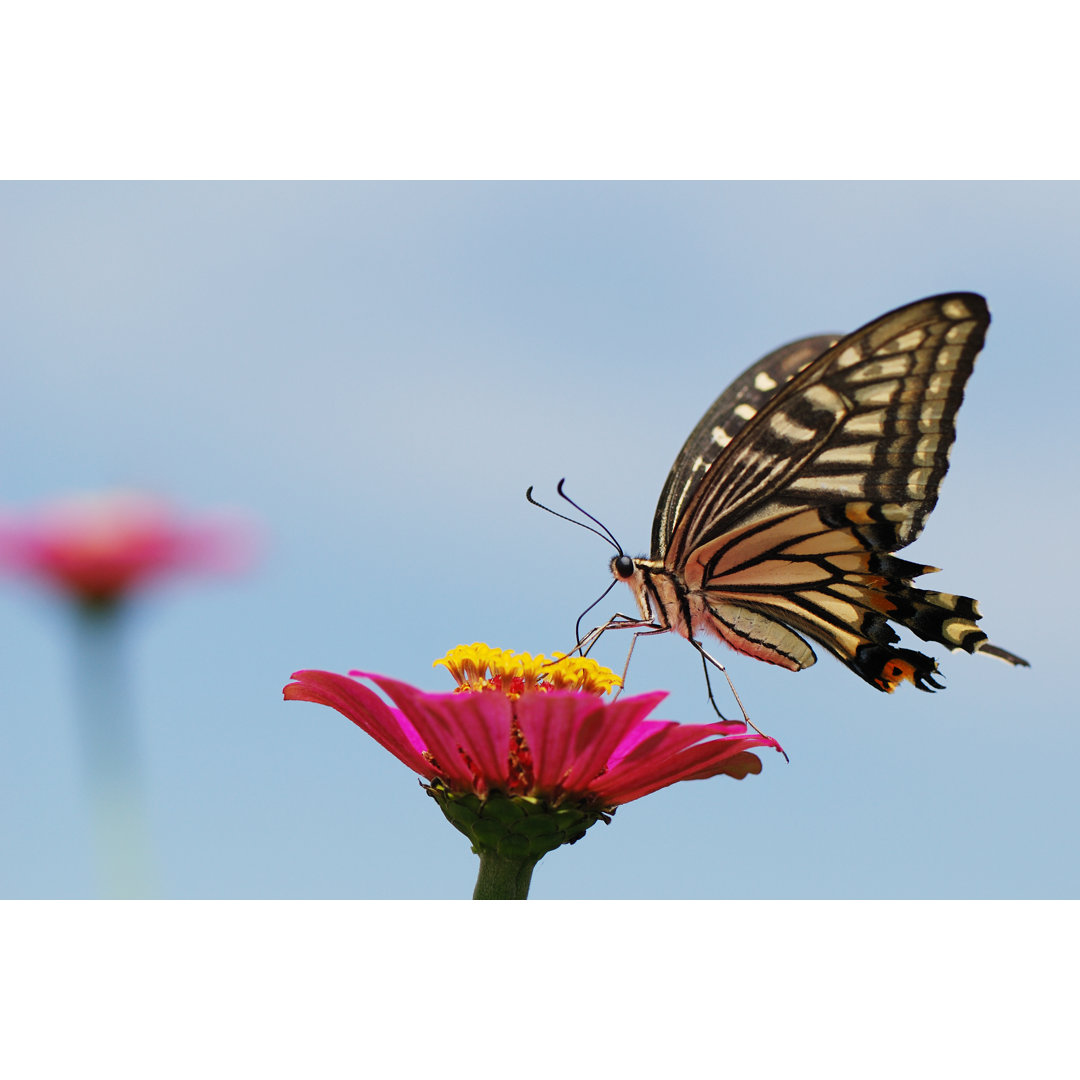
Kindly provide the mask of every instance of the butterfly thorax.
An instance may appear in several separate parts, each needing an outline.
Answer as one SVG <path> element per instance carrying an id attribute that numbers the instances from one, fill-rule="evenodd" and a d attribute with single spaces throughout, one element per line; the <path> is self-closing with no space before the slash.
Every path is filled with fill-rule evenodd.
<path id="1" fill-rule="evenodd" d="M 666 568 L 662 560 L 619 556 L 611 560 L 611 569 L 615 578 L 626 583 L 635 597 L 641 619 L 666 629 L 670 629 L 687 638 L 692 636 L 691 629 L 704 613 L 700 596 L 694 597 L 673 572 Z"/>

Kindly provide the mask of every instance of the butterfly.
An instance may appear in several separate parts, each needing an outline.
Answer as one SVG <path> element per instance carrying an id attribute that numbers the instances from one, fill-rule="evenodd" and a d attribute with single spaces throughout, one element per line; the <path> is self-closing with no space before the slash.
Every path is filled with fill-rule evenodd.
<path id="1" fill-rule="evenodd" d="M 1027 661 L 988 642 L 974 598 L 916 588 L 912 580 L 937 569 L 894 556 L 917 538 L 935 504 L 955 434 L 955 417 L 991 318 L 984 298 L 964 292 L 931 296 L 891 311 L 850 334 L 807 337 L 780 348 L 748 368 L 709 408 L 679 453 L 663 487 L 653 521 L 650 558 L 630 558 L 607 532 L 618 553 L 609 563 L 615 580 L 627 583 L 636 599 L 639 617 L 620 614 L 582 640 L 589 648 L 605 630 L 627 626 L 643 633 L 677 632 L 722 671 L 724 666 L 706 653 L 698 635 L 711 633 L 739 652 L 796 672 L 817 662 L 810 641 L 818 643 L 874 688 L 890 692 L 906 679 L 924 692 L 942 688 L 934 658 L 898 645 L 897 625 L 930 642 L 1028 667 Z"/>

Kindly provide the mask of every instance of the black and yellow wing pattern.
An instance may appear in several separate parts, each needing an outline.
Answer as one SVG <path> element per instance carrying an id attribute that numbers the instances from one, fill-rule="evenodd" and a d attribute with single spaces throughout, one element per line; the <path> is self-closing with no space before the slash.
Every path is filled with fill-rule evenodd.
<path id="1" fill-rule="evenodd" d="M 806 638 L 821 644 L 872 686 L 890 692 L 905 678 L 922 690 L 940 689 L 933 658 L 897 645 L 896 623 L 926 641 L 1026 666 L 1026 661 L 988 642 L 975 599 L 917 588 L 914 579 L 935 569 L 893 555 L 917 538 L 936 502 L 955 436 L 955 416 L 991 319 L 984 298 L 971 292 L 932 296 L 889 312 L 851 334 L 810 337 L 777 350 L 748 369 L 708 410 L 681 450 L 661 494 L 653 523 L 651 559 L 613 559 L 613 571 L 635 591 L 643 618 L 695 640 L 700 631 L 714 632 L 735 650 L 796 671 L 817 660 Z"/>

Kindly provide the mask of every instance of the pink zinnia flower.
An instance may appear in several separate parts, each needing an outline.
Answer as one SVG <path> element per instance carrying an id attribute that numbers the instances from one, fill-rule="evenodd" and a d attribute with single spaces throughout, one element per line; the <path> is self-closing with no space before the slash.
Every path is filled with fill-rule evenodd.
<path id="1" fill-rule="evenodd" d="M 108 606 L 131 591 L 163 576 L 182 571 L 235 571 L 248 564 L 252 539 L 249 530 L 236 519 L 216 518 L 184 520 L 170 504 L 160 499 L 137 493 L 117 492 L 72 497 L 47 504 L 33 512 L 22 515 L 0 512 L 0 568 L 23 575 L 41 578 L 89 606 Z"/>
<path id="2" fill-rule="evenodd" d="M 661 691 L 605 702 L 599 699 L 620 681 L 594 661 L 556 655 L 554 661 L 477 645 L 454 648 L 442 661 L 460 685 L 452 693 L 429 693 L 385 676 L 354 671 L 349 674 L 372 680 L 397 707 L 390 707 L 370 688 L 347 676 L 314 670 L 296 672 L 284 690 L 286 700 L 303 700 L 331 706 L 366 732 L 405 765 L 428 781 L 427 789 L 453 824 L 470 838 L 483 866 L 485 853 L 522 863 L 525 889 L 533 866 L 545 853 L 564 843 L 574 843 L 598 820 L 608 821 L 616 807 L 680 781 L 726 775 L 739 779 L 762 770 L 759 758 L 749 750 L 759 747 L 781 748 L 776 741 L 732 720 L 693 725 L 647 718 L 667 694 Z"/>

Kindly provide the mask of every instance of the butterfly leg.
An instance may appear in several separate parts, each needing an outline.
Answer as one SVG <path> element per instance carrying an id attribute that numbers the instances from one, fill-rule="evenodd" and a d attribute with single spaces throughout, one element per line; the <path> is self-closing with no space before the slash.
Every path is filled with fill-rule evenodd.
<path id="1" fill-rule="evenodd" d="M 650 622 L 621 613 L 616 613 L 603 625 L 592 630 L 579 640 L 569 655 L 579 651 L 583 657 L 587 656 L 603 634 L 609 630 L 622 629 L 633 629 L 637 630 L 633 637 L 622 672 L 620 689 L 614 694 L 612 700 L 616 700 L 625 686 L 626 676 L 637 639 L 640 636 L 668 632 L 671 627 Z"/>
<path id="2" fill-rule="evenodd" d="M 724 665 L 712 656 L 697 639 L 690 637 L 690 642 L 700 654 L 705 672 L 709 699 L 715 711 L 722 721 L 727 719 L 720 711 L 714 699 L 708 674 L 708 663 L 713 664 L 724 676 L 742 714 L 743 721 L 758 731 L 752 723 Z"/>
<path id="3" fill-rule="evenodd" d="M 585 658 L 599 640 L 607 630 L 655 625 L 650 623 L 645 623 L 639 618 L 620 613 L 615 613 L 608 622 L 589 631 L 571 650 L 569 656 L 578 651 Z"/>
<path id="4" fill-rule="evenodd" d="M 654 633 L 667 631 L 668 627 L 662 627 L 622 613 L 615 613 L 606 623 L 591 630 L 574 645 L 564 656 L 569 657 L 578 652 L 583 658 L 587 656 L 603 634 L 609 630 L 648 627 L 643 633 Z M 637 635 L 635 633 L 620 680 L 622 684 L 611 700 L 617 699 L 624 685 L 627 671 Z M 550 660 L 545 666 L 557 664 L 560 660 Z"/>
<path id="5" fill-rule="evenodd" d="M 714 710 L 721 720 L 726 720 L 717 705 L 713 696 L 708 671 L 708 663 L 712 664 L 723 674 L 736 701 L 742 714 L 743 720 L 747 725 L 759 734 L 765 735 L 750 719 L 740 698 L 724 665 L 714 658 L 697 639 L 689 638 L 690 642 L 698 651 L 702 658 L 709 698 Z"/>
<path id="6" fill-rule="evenodd" d="M 636 642 L 639 637 L 668 632 L 670 628 L 665 626 L 657 626 L 653 624 L 644 624 L 638 619 L 637 626 L 649 626 L 649 629 L 639 630 L 633 635 L 621 677 L 621 684 L 618 691 L 613 695 L 612 700 L 616 700 L 625 688 L 627 674 Z M 612 628 L 619 628 L 630 627 L 631 623 L 621 623 Z"/>
<path id="7" fill-rule="evenodd" d="M 713 694 L 709 672 L 708 662 L 704 654 L 704 650 L 700 650 L 699 654 L 701 657 L 706 684 L 708 698 L 717 716 L 723 721 L 729 720 L 720 710 Z"/>

